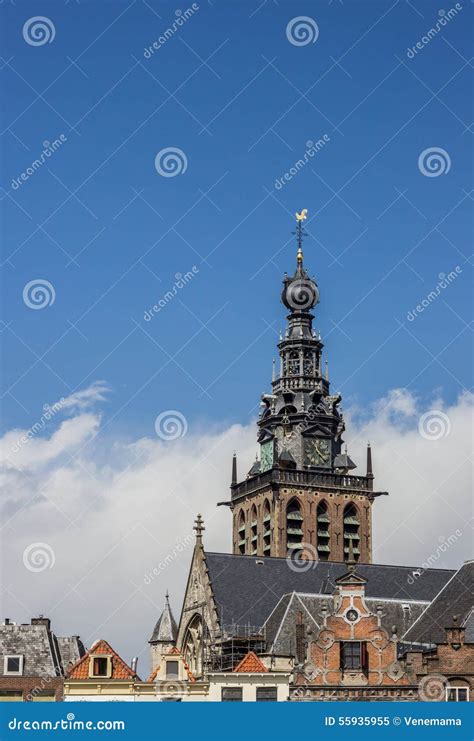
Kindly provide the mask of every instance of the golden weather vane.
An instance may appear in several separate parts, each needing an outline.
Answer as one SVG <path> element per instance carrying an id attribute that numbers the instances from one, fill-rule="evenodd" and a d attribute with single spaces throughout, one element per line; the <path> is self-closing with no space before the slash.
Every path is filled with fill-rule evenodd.
<path id="1" fill-rule="evenodd" d="M 297 260 L 298 264 L 302 264 L 303 260 L 302 246 L 303 238 L 308 235 L 304 230 L 303 223 L 307 218 L 308 209 L 304 208 L 298 213 L 297 211 L 295 214 L 297 226 L 296 227 L 296 232 L 292 232 L 296 235 L 297 239 L 298 250 L 297 255 Z"/>

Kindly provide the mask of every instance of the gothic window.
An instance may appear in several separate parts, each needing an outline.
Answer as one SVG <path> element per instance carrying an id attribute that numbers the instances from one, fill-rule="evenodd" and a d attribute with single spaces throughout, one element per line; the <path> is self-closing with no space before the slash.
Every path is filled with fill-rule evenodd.
<path id="1" fill-rule="evenodd" d="M 286 524 L 287 550 L 288 556 L 298 557 L 301 553 L 303 542 L 303 517 L 301 513 L 301 509 L 297 499 L 292 499 L 287 506 L 286 515 Z"/>
<path id="2" fill-rule="evenodd" d="M 185 660 L 194 676 L 199 677 L 202 673 L 203 634 L 203 626 L 201 616 L 195 615 L 191 620 L 186 630 L 183 645 L 183 652 Z"/>
<path id="3" fill-rule="evenodd" d="M 263 510 L 263 556 L 271 556 L 271 512 L 270 505 L 267 498 L 264 503 Z"/>
<path id="4" fill-rule="evenodd" d="M 353 503 L 350 503 L 344 508 L 343 517 L 344 549 L 344 560 L 348 559 L 350 542 L 352 541 L 352 548 L 355 561 L 358 561 L 360 557 L 360 523 L 357 509 Z"/>
<path id="5" fill-rule="evenodd" d="M 237 534 L 238 546 L 238 550 L 240 554 L 245 554 L 245 513 L 241 509 L 238 521 L 238 530 Z"/>
<path id="6" fill-rule="evenodd" d="M 325 501 L 321 501 L 317 508 L 317 552 L 319 560 L 328 560 L 330 552 L 330 522 L 328 506 Z"/>
<path id="7" fill-rule="evenodd" d="M 288 367 L 288 371 L 289 375 L 299 375 L 300 371 L 300 360 L 298 351 L 291 351 L 289 354 Z"/>
<path id="8" fill-rule="evenodd" d="M 255 555 L 257 552 L 257 540 L 258 536 L 257 531 L 257 511 L 255 505 L 251 508 L 251 524 L 250 522 L 251 529 L 251 533 L 250 550 L 252 555 Z"/>

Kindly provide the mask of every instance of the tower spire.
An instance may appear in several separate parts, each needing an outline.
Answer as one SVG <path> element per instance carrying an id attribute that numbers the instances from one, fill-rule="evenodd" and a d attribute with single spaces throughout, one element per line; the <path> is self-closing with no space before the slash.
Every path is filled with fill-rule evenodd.
<path id="1" fill-rule="evenodd" d="M 232 460 L 232 472 L 231 485 L 233 485 L 237 484 L 237 457 L 235 452 L 234 452 Z"/>
<path id="2" fill-rule="evenodd" d="M 373 480 L 374 476 L 372 466 L 372 459 L 371 446 L 369 441 L 367 444 L 367 455 L 366 476 L 367 478 Z"/>

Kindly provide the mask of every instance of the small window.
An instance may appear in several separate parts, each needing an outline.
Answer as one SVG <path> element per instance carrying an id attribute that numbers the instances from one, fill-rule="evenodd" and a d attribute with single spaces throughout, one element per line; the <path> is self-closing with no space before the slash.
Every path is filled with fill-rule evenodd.
<path id="1" fill-rule="evenodd" d="M 23 702 L 23 695 L 22 691 L 12 690 L 0 690 L 0 702 Z"/>
<path id="2" fill-rule="evenodd" d="M 343 641 L 340 645 L 340 667 L 342 671 L 360 671 L 367 672 L 368 666 L 367 648 L 365 643 L 356 641 Z"/>
<path id="3" fill-rule="evenodd" d="M 466 687 L 455 687 L 448 686 L 446 689 L 446 701 L 451 702 L 464 702 L 469 700 L 469 689 Z"/>
<path id="4" fill-rule="evenodd" d="M 179 679 L 179 661 L 166 661 L 166 679 Z"/>
<path id="5" fill-rule="evenodd" d="M 109 677 L 110 673 L 109 669 L 110 665 L 110 659 L 107 657 L 101 657 L 97 656 L 92 658 L 92 669 L 91 673 L 93 677 Z"/>
<path id="6" fill-rule="evenodd" d="M 55 697 L 55 692 L 41 691 L 34 695 L 33 694 L 32 701 L 35 702 L 54 702 L 56 698 Z"/>
<path id="7" fill-rule="evenodd" d="M 14 675 L 19 676 L 23 674 L 23 656 L 19 655 L 10 655 L 4 657 L 4 675 Z"/>
<path id="8" fill-rule="evenodd" d="M 256 696 L 256 700 L 264 702 L 267 701 L 272 702 L 277 701 L 277 687 L 257 687 Z"/>
<path id="9" fill-rule="evenodd" d="M 223 687 L 221 691 L 221 700 L 224 702 L 229 702 L 242 701 L 242 687 Z"/>

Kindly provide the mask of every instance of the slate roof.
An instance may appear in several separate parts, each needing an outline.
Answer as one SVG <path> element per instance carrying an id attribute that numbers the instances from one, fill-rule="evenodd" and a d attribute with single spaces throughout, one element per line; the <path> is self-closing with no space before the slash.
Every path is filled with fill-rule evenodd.
<path id="1" fill-rule="evenodd" d="M 404 642 L 421 643 L 446 643 L 446 628 L 453 624 L 453 616 L 458 615 L 458 625 L 463 625 L 470 617 L 473 605 L 474 583 L 474 561 L 467 561 L 440 590 L 433 600 L 420 617 L 408 630 L 403 637 Z M 470 633 L 472 627 L 468 626 Z"/>
<path id="2" fill-rule="evenodd" d="M 151 637 L 149 643 L 156 643 L 161 642 L 170 643 L 174 643 L 176 639 L 178 630 L 176 622 L 173 616 L 169 602 L 169 596 L 166 594 L 164 609 L 155 626 Z"/>
<path id="3" fill-rule="evenodd" d="M 335 588 L 335 580 L 346 572 L 346 567 L 343 563 L 315 561 L 313 566 L 307 570 L 293 570 L 285 558 L 247 556 L 212 552 L 205 555 L 220 620 L 222 626 L 243 625 L 262 626 L 283 595 L 294 592 L 331 595 Z M 454 575 L 454 571 L 429 569 L 424 571 L 420 568 L 371 564 L 359 564 L 356 570 L 368 580 L 365 591 L 367 598 L 430 602 Z M 414 578 L 414 572 L 420 574 Z"/>
<path id="4" fill-rule="evenodd" d="M 41 617 L 32 619 L 32 624 L 15 624 L 10 622 L 0 625 L 0 656 L 11 655 L 20 655 L 24 656 L 23 669 L 23 677 L 59 677 L 64 676 L 69 666 L 77 661 L 85 652 L 84 647 L 78 636 L 64 637 L 56 637 L 51 628 L 49 619 Z M 0 676 L 4 675 L 4 663 L 0 660 Z"/>
<path id="5" fill-rule="evenodd" d="M 249 651 L 241 660 L 234 669 L 234 673 L 268 673 L 268 669 L 253 651 Z"/>
<path id="6" fill-rule="evenodd" d="M 67 673 L 67 678 L 71 680 L 81 680 L 90 679 L 89 672 L 89 661 L 91 656 L 100 655 L 105 655 L 111 657 L 112 668 L 111 677 L 108 677 L 106 681 L 118 680 L 135 679 L 141 681 L 137 674 L 126 663 L 112 647 L 104 640 L 96 640 L 87 652 Z M 93 681 L 97 681 L 96 677 Z"/>
<path id="7" fill-rule="evenodd" d="M 465 632 L 465 641 L 469 643 L 474 643 L 474 608 L 469 614 L 464 624 Z"/>
<path id="8" fill-rule="evenodd" d="M 293 593 L 288 595 L 284 595 L 265 623 L 265 634 L 270 650 L 275 653 L 285 655 L 295 653 L 295 625 L 298 612 L 303 612 L 306 629 L 317 633 L 322 623 L 322 609 L 325 604 L 332 612 L 333 602 L 330 595 L 313 595 Z M 393 625 L 397 628 L 397 633 L 400 637 L 408 628 L 426 609 L 427 602 L 389 600 L 369 598 L 365 598 L 366 605 L 371 612 L 376 613 L 378 607 L 381 607 L 381 625 L 391 634 Z"/>

